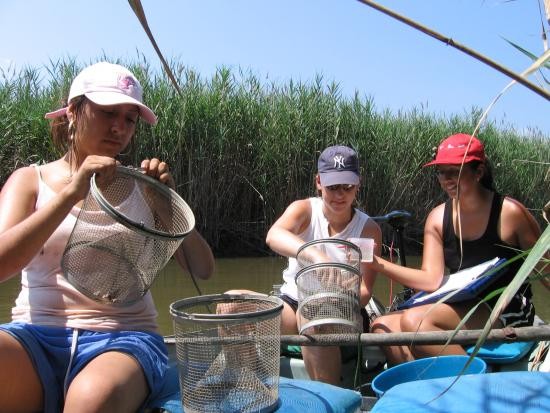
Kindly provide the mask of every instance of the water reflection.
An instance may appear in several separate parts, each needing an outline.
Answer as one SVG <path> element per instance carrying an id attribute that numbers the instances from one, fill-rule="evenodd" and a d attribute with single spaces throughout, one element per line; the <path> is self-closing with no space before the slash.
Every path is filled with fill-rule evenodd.
<path id="1" fill-rule="evenodd" d="M 208 280 L 197 280 L 197 284 L 200 291 L 197 290 L 190 277 L 179 268 L 175 262 L 171 261 L 159 275 L 152 288 L 152 292 L 159 314 L 158 321 L 162 334 L 172 334 L 172 323 L 169 313 L 169 307 L 171 303 L 180 299 L 205 294 L 213 294 L 222 293 L 231 289 L 246 289 L 266 293 L 271 292 L 273 285 L 281 282 L 282 276 L 282 270 L 286 264 L 286 260 L 276 257 L 268 258 L 250 258 L 216 259 L 216 270 L 212 278 Z"/>
<path id="2" fill-rule="evenodd" d="M 262 257 L 255 258 L 216 259 L 216 270 L 214 276 L 209 280 L 198 280 L 197 284 L 201 294 L 212 294 L 221 293 L 230 289 L 248 289 L 269 294 L 275 284 L 280 284 L 282 280 L 282 271 L 286 265 L 286 259 L 278 257 Z M 172 260 L 161 272 L 153 285 L 152 290 L 159 314 L 158 321 L 162 334 L 173 334 L 172 321 L 169 314 L 169 304 L 180 299 L 200 295 L 189 276 L 180 269 Z M 0 285 L 0 322 L 8 322 L 11 317 L 11 308 L 20 288 L 20 277 L 16 276 Z M 535 306 L 539 315 L 545 320 L 550 320 L 550 306 L 546 301 L 547 293 L 543 286 L 538 282 L 533 285 Z M 381 300 L 384 305 L 388 305 L 390 294 L 400 291 L 401 287 L 397 285 L 391 285 L 385 277 L 379 276 L 375 286 L 375 296 Z M 419 257 L 407 257 L 407 263 L 410 267 L 419 265 Z"/>

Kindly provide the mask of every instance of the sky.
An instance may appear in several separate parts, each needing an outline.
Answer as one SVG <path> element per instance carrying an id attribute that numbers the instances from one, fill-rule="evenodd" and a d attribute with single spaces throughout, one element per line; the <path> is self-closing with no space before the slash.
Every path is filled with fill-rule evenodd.
<path id="1" fill-rule="evenodd" d="M 362 97 L 372 99 L 378 111 L 409 111 L 415 108 L 437 116 L 468 115 L 473 108 L 485 109 L 511 79 L 486 65 L 355 0 L 141 0 L 149 25 L 163 53 L 168 60 L 178 60 L 208 79 L 220 66 L 249 71 L 266 82 L 285 83 L 290 79 L 310 83 L 320 74 L 327 83 L 338 82 L 343 97 L 352 96 L 357 92 Z M 135 60 L 142 55 L 153 65 L 161 66 L 153 48 L 126 0 L 0 0 L 0 70 L 47 66 L 50 61 L 71 58 L 84 65 L 102 58 Z M 505 38 L 538 55 L 544 51 L 538 0 L 380 0 L 379 4 L 408 17 L 482 54 L 518 73 L 528 67 L 532 61 L 506 43 Z M 515 128 L 519 133 L 529 134 L 537 130 L 550 137 L 550 102 L 522 85 L 516 85 L 497 102 L 488 118 L 498 126 Z M 540 79 L 532 76 L 530 81 L 541 86 Z"/>

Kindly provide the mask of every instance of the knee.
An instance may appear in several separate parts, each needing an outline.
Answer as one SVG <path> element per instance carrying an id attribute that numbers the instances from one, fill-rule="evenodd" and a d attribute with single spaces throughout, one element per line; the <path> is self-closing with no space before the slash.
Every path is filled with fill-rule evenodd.
<path id="1" fill-rule="evenodd" d="M 399 324 L 396 320 L 394 315 L 392 316 L 381 316 L 376 318 L 372 323 L 370 329 L 372 333 L 385 333 L 394 332 L 399 330 Z"/>
<path id="2" fill-rule="evenodd" d="M 78 380 L 73 381 L 69 388 L 65 402 L 66 411 L 92 412 L 113 411 L 125 411 L 128 397 L 128 390 L 122 385 L 116 385 L 116 383 L 101 383 L 101 381 L 86 377 L 79 377 Z M 143 394 L 143 401 L 147 395 Z"/>
<path id="3" fill-rule="evenodd" d="M 80 405 L 86 408 L 82 411 L 92 412 L 99 411 L 105 405 L 104 400 L 108 399 L 109 392 L 106 393 L 104 388 L 100 388 L 100 385 L 84 377 L 80 377 L 77 379 L 73 380 L 68 390 L 65 402 L 66 407 Z M 72 411 L 69 407 L 68 411 Z"/>
<path id="4" fill-rule="evenodd" d="M 411 332 L 421 331 L 426 329 L 431 324 L 428 316 L 426 316 L 425 311 L 415 311 L 415 308 L 410 310 L 404 311 L 400 321 L 401 329 L 402 331 Z"/>

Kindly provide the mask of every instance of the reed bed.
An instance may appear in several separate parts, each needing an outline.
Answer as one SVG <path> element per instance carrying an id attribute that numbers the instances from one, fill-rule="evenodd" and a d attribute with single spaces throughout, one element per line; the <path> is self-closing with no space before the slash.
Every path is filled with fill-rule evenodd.
<path id="1" fill-rule="evenodd" d="M 131 68 L 143 84 L 147 102 L 159 116 L 159 123 L 154 128 L 141 122 L 129 153 L 124 156 L 126 162 L 136 164 L 145 157 L 157 156 L 169 162 L 178 185 L 177 190 L 191 206 L 196 214 L 197 226 L 219 256 L 244 256 L 267 253 L 264 239 L 268 228 L 292 200 L 313 195 L 317 156 L 325 146 L 338 143 L 353 146 L 360 155 L 363 182 L 359 195 L 359 206 L 373 216 L 395 209 L 405 209 L 413 213 L 414 221 L 407 232 L 409 242 L 419 244 L 426 213 L 444 198 L 435 177 L 420 166 L 430 159 L 438 142 L 451 133 L 473 131 L 481 109 L 472 109 L 471 113 L 438 117 L 419 108 L 395 113 L 377 109 L 372 99 L 358 94 L 350 98 L 343 96 L 337 84 L 326 82 L 319 76 L 309 83 L 292 81 L 282 84 L 262 82 L 257 75 L 222 67 L 208 80 L 177 62 L 170 63 L 183 93 L 180 97 L 165 76 L 143 59 L 131 62 L 118 62 Z M 44 113 L 58 107 L 63 96 L 67 95 L 71 79 L 84 65 L 69 59 L 39 67 L 1 72 L 0 83 L 0 184 L 4 183 L 13 169 L 24 165 L 50 161 L 58 156 L 50 142 L 47 122 L 43 117 Z M 541 207 L 550 199 L 550 139 L 535 128 L 523 134 L 508 125 L 485 124 L 478 135 L 486 144 L 487 153 L 492 161 L 498 189 L 524 203 L 539 219 Z"/>

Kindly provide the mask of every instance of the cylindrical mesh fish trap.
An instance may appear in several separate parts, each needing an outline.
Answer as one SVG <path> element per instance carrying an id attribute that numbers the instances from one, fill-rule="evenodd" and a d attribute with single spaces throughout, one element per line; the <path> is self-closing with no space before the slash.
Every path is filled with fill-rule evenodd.
<path id="1" fill-rule="evenodd" d="M 171 304 L 170 309 L 174 325 L 177 358 L 182 401 L 185 411 L 189 413 L 225 412 L 229 413 L 246 412 L 269 412 L 275 410 L 278 404 L 278 383 L 280 360 L 280 320 L 283 304 L 279 298 L 271 296 L 218 294 L 184 299 Z"/>
<path id="2" fill-rule="evenodd" d="M 193 212 L 178 194 L 165 185 L 134 168 L 118 167 L 113 181 L 104 187 L 98 187 L 95 180 L 95 174 L 91 179 L 91 188 L 84 202 L 63 254 L 61 265 L 64 275 L 77 289 L 90 298 L 100 302 L 118 305 L 128 305 L 139 299 L 147 292 L 159 271 L 164 267 L 184 238 L 194 227 L 195 222 Z"/>
<path id="3" fill-rule="evenodd" d="M 360 289 L 361 279 L 359 270 L 346 264 L 313 264 L 299 271 L 296 276 L 296 282 L 298 294 L 298 325 L 300 334 L 327 333 L 353 333 L 362 331 L 362 323 L 360 313 Z"/>
<path id="4" fill-rule="evenodd" d="M 345 240 L 332 238 L 326 239 L 319 239 L 308 242 L 302 245 L 298 250 L 296 256 L 296 260 L 301 268 L 306 268 L 311 265 L 324 263 L 322 264 L 336 263 L 345 264 L 360 270 L 361 255 L 361 251 L 355 244 Z"/>

